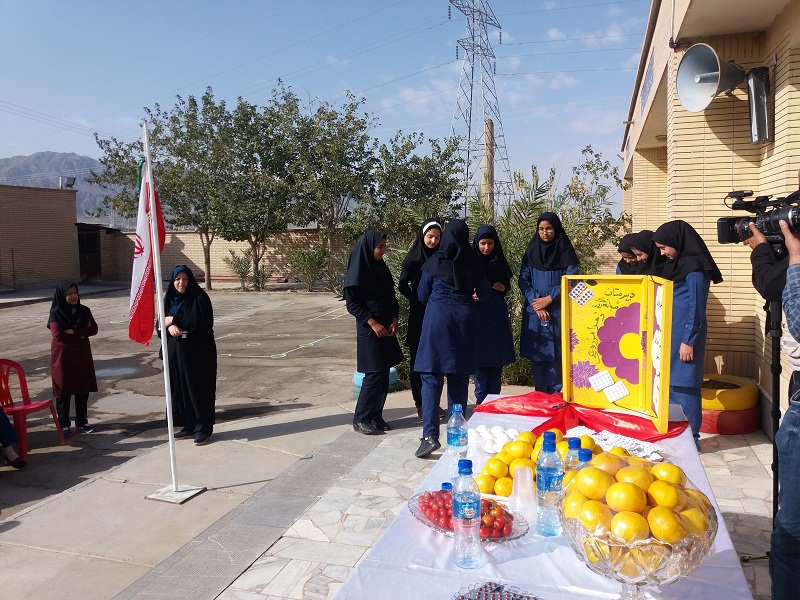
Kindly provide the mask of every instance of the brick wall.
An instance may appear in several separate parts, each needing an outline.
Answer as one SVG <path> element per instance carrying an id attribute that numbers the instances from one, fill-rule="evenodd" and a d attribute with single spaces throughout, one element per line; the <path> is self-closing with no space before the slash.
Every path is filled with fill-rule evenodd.
<path id="1" fill-rule="evenodd" d="M 0 289 L 22 289 L 55 285 L 64 280 L 79 280 L 78 235 L 74 224 L 76 220 L 76 191 L 0 185 Z"/>

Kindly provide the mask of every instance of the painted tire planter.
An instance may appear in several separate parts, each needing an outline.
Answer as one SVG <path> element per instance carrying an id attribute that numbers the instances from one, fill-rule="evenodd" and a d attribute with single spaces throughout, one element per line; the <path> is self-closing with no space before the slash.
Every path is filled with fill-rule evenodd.
<path id="1" fill-rule="evenodd" d="M 720 411 L 742 411 L 751 409 L 758 406 L 758 386 L 752 379 L 728 375 L 705 374 L 701 391 L 702 399 L 702 406 L 703 410 Z M 709 383 L 711 387 L 706 387 Z"/>
<path id="2" fill-rule="evenodd" d="M 702 425 L 700 431 L 704 433 L 727 435 L 741 435 L 751 433 L 760 429 L 760 422 L 761 414 L 759 406 L 756 406 L 751 408 L 743 410 L 713 410 L 703 409 L 702 414 Z"/>
<path id="3" fill-rule="evenodd" d="M 404 389 L 404 385 L 400 381 L 396 381 L 394 384 L 390 384 L 388 391 L 390 393 Z M 357 399 L 360 394 L 361 388 L 360 386 L 352 385 L 352 391 L 353 397 Z"/>
<path id="4" fill-rule="evenodd" d="M 395 367 L 391 367 L 389 371 L 389 385 L 391 386 L 397 383 L 399 378 L 397 370 Z M 362 384 L 364 376 L 364 373 L 356 371 L 353 376 L 353 385 L 360 388 Z"/>

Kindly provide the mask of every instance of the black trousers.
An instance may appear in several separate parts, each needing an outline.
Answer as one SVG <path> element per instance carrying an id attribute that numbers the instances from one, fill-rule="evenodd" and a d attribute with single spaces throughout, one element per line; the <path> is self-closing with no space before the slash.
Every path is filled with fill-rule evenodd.
<path id="1" fill-rule="evenodd" d="M 89 393 L 84 394 L 75 394 L 75 423 L 76 427 L 81 427 L 88 423 L 87 414 L 87 409 Z M 59 422 L 62 429 L 70 426 L 70 412 L 71 396 L 56 397 L 56 409 Z"/>
<path id="2" fill-rule="evenodd" d="M 389 370 L 369 372 L 365 373 L 362 383 L 354 414 L 354 423 L 370 423 L 373 419 L 382 418 L 382 411 L 385 404 L 389 386 L 388 382 L 389 378 Z"/>

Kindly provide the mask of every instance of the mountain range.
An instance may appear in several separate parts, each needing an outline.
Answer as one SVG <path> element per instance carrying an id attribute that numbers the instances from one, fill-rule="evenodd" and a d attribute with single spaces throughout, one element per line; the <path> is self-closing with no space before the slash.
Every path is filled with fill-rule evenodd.
<path id="1" fill-rule="evenodd" d="M 60 178 L 65 181 L 67 177 L 76 177 L 73 189 L 77 190 L 76 201 L 76 216 L 78 222 L 91 223 L 101 223 L 113 226 L 120 226 L 111 215 L 96 217 L 91 215 L 101 207 L 105 191 L 98 186 L 87 183 L 86 178 L 90 176 L 90 170 L 98 171 L 103 168 L 100 162 L 93 158 L 72 153 L 39 152 L 28 156 L 16 156 L 9 158 L 0 158 L 0 185 L 9 185 L 46 188 L 60 188 Z"/>

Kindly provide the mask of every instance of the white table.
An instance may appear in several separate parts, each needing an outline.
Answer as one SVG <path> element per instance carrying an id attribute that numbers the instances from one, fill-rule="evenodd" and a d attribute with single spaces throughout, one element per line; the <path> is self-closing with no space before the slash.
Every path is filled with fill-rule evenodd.
<path id="1" fill-rule="evenodd" d="M 405 507 L 362 560 L 336 596 L 336 600 L 405 600 L 415 598 L 448 600 L 463 587 L 486 581 L 494 581 L 514 585 L 545 600 L 565 600 L 579 598 L 619 598 L 621 585 L 592 572 L 575 556 L 564 537 L 546 538 L 535 534 L 535 522 L 525 537 L 508 542 L 485 544 L 490 559 L 486 567 L 466 571 L 455 566 L 452 551 L 452 539 L 434 531 L 419 522 Z M 659 441 L 671 459 L 682 467 L 693 484 L 711 499 L 717 511 L 719 526 L 713 552 L 691 576 L 673 584 L 654 589 L 656 597 L 673 600 L 699 599 L 754 600 L 694 445 L 689 428 L 679 436 Z M 543 422 L 543 418 L 475 413 L 469 421 L 471 429 L 479 425 L 512 427 L 521 431 L 532 428 Z M 447 479 L 447 461 L 445 456 L 431 470 L 416 492 L 439 489 L 441 482 Z"/>

